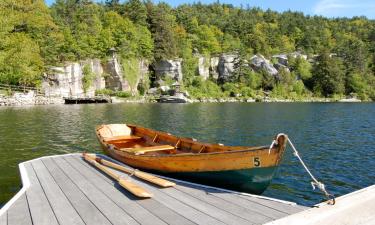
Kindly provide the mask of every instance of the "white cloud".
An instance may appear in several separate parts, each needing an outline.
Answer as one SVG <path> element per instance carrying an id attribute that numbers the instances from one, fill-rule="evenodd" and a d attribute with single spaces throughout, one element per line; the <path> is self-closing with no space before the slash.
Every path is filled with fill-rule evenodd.
<path id="1" fill-rule="evenodd" d="M 313 13 L 315 14 L 332 17 L 340 17 L 344 16 L 348 17 L 365 15 L 370 18 L 374 18 L 375 14 L 375 0 L 360 0 L 362 1 L 356 0 L 320 0 L 313 9 Z"/>

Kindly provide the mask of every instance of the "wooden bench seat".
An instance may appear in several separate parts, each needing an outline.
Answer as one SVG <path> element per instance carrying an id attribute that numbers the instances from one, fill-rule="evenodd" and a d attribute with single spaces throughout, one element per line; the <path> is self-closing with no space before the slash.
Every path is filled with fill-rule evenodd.
<path id="1" fill-rule="evenodd" d="M 175 148 L 173 146 L 169 145 L 159 145 L 155 146 L 151 146 L 139 148 L 122 148 L 119 150 L 128 152 L 133 153 L 136 155 L 140 155 L 149 152 L 161 151 L 174 150 Z"/>
<path id="2" fill-rule="evenodd" d="M 143 138 L 138 136 L 132 135 L 124 135 L 122 136 L 117 136 L 105 138 L 104 137 L 104 141 L 108 142 L 109 141 L 116 141 L 131 140 L 138 140 Z"/>

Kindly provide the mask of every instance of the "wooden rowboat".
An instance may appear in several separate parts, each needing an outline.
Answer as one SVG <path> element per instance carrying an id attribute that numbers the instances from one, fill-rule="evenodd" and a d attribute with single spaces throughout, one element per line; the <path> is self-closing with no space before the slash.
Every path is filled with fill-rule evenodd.
<path id="1" fill-rule="evenodd" d="M 213 186 L 217 186 L 250 193 L 260 194 L 266 189 L 274 175 L 283 155 L 287 139 L 286 135 L 282 134 L 278 134 L 271 147 L 267 146 L 254 147 L 242 146 L 225 146 L 221 144 L 212 144 L 202 143 L 190 138 L 178 137 L 165 132 L 157 131 L 139 126 L 122 124 L 110 124 L 97 127 L 96 133 L 104 151 L 110 156 L 131 166 L 144 170 L 188 180 Z"/>

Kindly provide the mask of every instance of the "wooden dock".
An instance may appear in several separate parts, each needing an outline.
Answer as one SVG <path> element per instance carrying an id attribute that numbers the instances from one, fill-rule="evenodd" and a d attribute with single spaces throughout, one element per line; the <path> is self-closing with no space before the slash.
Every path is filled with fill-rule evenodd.
<path id="1" fill-rule="evenodd" d="M 324 224 L 335 225 L 371 225 L 375 224 L 375 185 L 373 185 L 336 198 L 336 205 L 330 205 L 326 203 L 320 203 L 311 208 L 275 221 L 271 221 L 266 225 L 288 225 L 293 224 L 316 225 Z"/>
<path id="2" fill-rule="evenodd" d="M 69 154 L 65 155 L 44 157 L 19 164 L 23 187 L 0 211 L 0 225 L 25 225 L 32 224 L 36 225 L 79 224 L 146 224 L 150 225 L 173 224 L 179 225 L 188 224 L 210 224 L 214 225 L 227 224 L 264 224 L 304 210 L 309 209 L 292 203 L 275 199 L 214 188 L 173 179 L 177 186 L 166 188 L 160 188 L 117 171 L 116 173 L 149 190 L 154 196 L 149 199 L 138 199 L 126 191 L 115 182 L 83 160 L 79 154 Z"/>

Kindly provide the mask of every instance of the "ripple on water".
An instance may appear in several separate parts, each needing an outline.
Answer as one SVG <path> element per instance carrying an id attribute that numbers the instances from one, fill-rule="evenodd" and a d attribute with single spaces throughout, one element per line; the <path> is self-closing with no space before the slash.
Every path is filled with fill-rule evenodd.
<path id="1" fill-rule="evenodd" d="M 313 172 L 320 178 L 335 195 L 341 195 L 373 184 L 375 180 L 375 171 L 369 168 L 375 168 L 375 118 L 375 104 L 341 104 L 297 103 L 222 103 L 198 104 L 115 104 L 40 106 L 34 107 L 0 108 L 0 172 L 0 204 L 6 202 L 20 187 L 17 163 L 41 156 L 86 151 L 101 152 L 94 132 L 95 126 L 105 123 L 133 123 L 183 136 L 194 137 L 205 142 L 219 142 L 229 145 L 268 145 L 277 133 L 283 132 L 288 134 Z M 285 155 L 276 177 L 264 195 L 297 202 L 301 204 L 310 205 L 321 201 L 324 197 L 318 192 L 312 190 L 309 177 L 289 149 Z"/>

